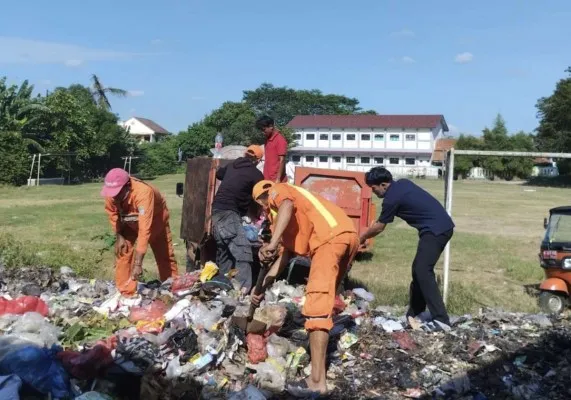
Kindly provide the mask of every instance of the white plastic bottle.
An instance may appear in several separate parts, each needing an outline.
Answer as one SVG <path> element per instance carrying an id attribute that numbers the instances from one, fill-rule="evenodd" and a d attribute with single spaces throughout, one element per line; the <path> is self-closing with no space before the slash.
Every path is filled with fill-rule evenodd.
<path id="1" fill-rule="evenodd" d="M 215 137 L 215 151 L 214 158 L 221 158 L 221 150 L 223 146 L 223 136 L 219 131 Z"/>

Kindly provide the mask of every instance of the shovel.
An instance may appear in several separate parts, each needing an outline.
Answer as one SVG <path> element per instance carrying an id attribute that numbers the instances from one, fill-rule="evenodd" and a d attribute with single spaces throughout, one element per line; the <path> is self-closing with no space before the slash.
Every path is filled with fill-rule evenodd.
<path id="1" fill-rule="evenodd" d="M 246 333 L 251 333 L 260 334 L 265 332 L 266 328 L 266 323 L 253 319 L 254 314 L 257 306 L 251 302 L 249 312 L 247 317 L 233 317 L 232 321 L 235 325 Z M 269 263 L 264 263 L 260 269 L 257 280 L 254 290 L 252 294 L 259 294 L 261 291 L 263 283 L 269 269 Z"/>

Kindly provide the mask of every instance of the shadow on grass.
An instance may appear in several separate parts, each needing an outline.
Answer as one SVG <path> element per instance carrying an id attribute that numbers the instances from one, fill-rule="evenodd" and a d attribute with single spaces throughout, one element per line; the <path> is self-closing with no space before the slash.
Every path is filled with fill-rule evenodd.
<path id="1" fill-rule="evenodd" d="M 526 284 L 528 285 L 523 285 L 524 290 L 526 294 L 532 297 L 539 297 L 540 291 L 540 284 Z"/>
<path id="2" fill-rule="evenodd" d="M 571 188 L 571 176 L 565 175 L 564 176 L 550 177 L 532 177 L 522 184 L 525 186 L 549 187 L 558 188 Z"/>
<path id="3" fill-rule="evenodd" d="M 374 256 L 375 255 L 371 252 L 361 252 L 357 254 L 355 258 L 355 261 L 360 262 L 369 262 L 373 260 Z"/>

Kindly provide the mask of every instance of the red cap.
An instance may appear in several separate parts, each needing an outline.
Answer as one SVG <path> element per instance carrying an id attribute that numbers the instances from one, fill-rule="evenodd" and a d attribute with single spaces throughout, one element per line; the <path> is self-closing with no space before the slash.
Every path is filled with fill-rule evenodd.
<path id="1" fill-rule="evenodd" d="M 108 172 L 106 176 L 104 181 L 104 185 L 101 191 L 101 197 L 113 197 L 117 196 L 125 184 L 128 183 L 130 178 L 128 173 L 124 170 L 120 168 L 114 168 Z"/>

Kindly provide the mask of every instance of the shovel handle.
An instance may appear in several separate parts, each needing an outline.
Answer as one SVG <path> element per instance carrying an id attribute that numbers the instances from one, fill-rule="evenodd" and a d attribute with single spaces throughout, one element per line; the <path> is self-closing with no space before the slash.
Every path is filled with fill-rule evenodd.
<path id="1" fill-rule="evenodd" d="M 253 293 L 252 291 L 252 295 L 261 293 L 263 283 L 268 271 L 268 266 L 264 264 L 263 263 L 260 269 L 255 287 Z M 251 303 L 249 312 L 248 316 L 248 320 L 252 319 L 254 314 L 257 307 L 255 304 Z"/>

